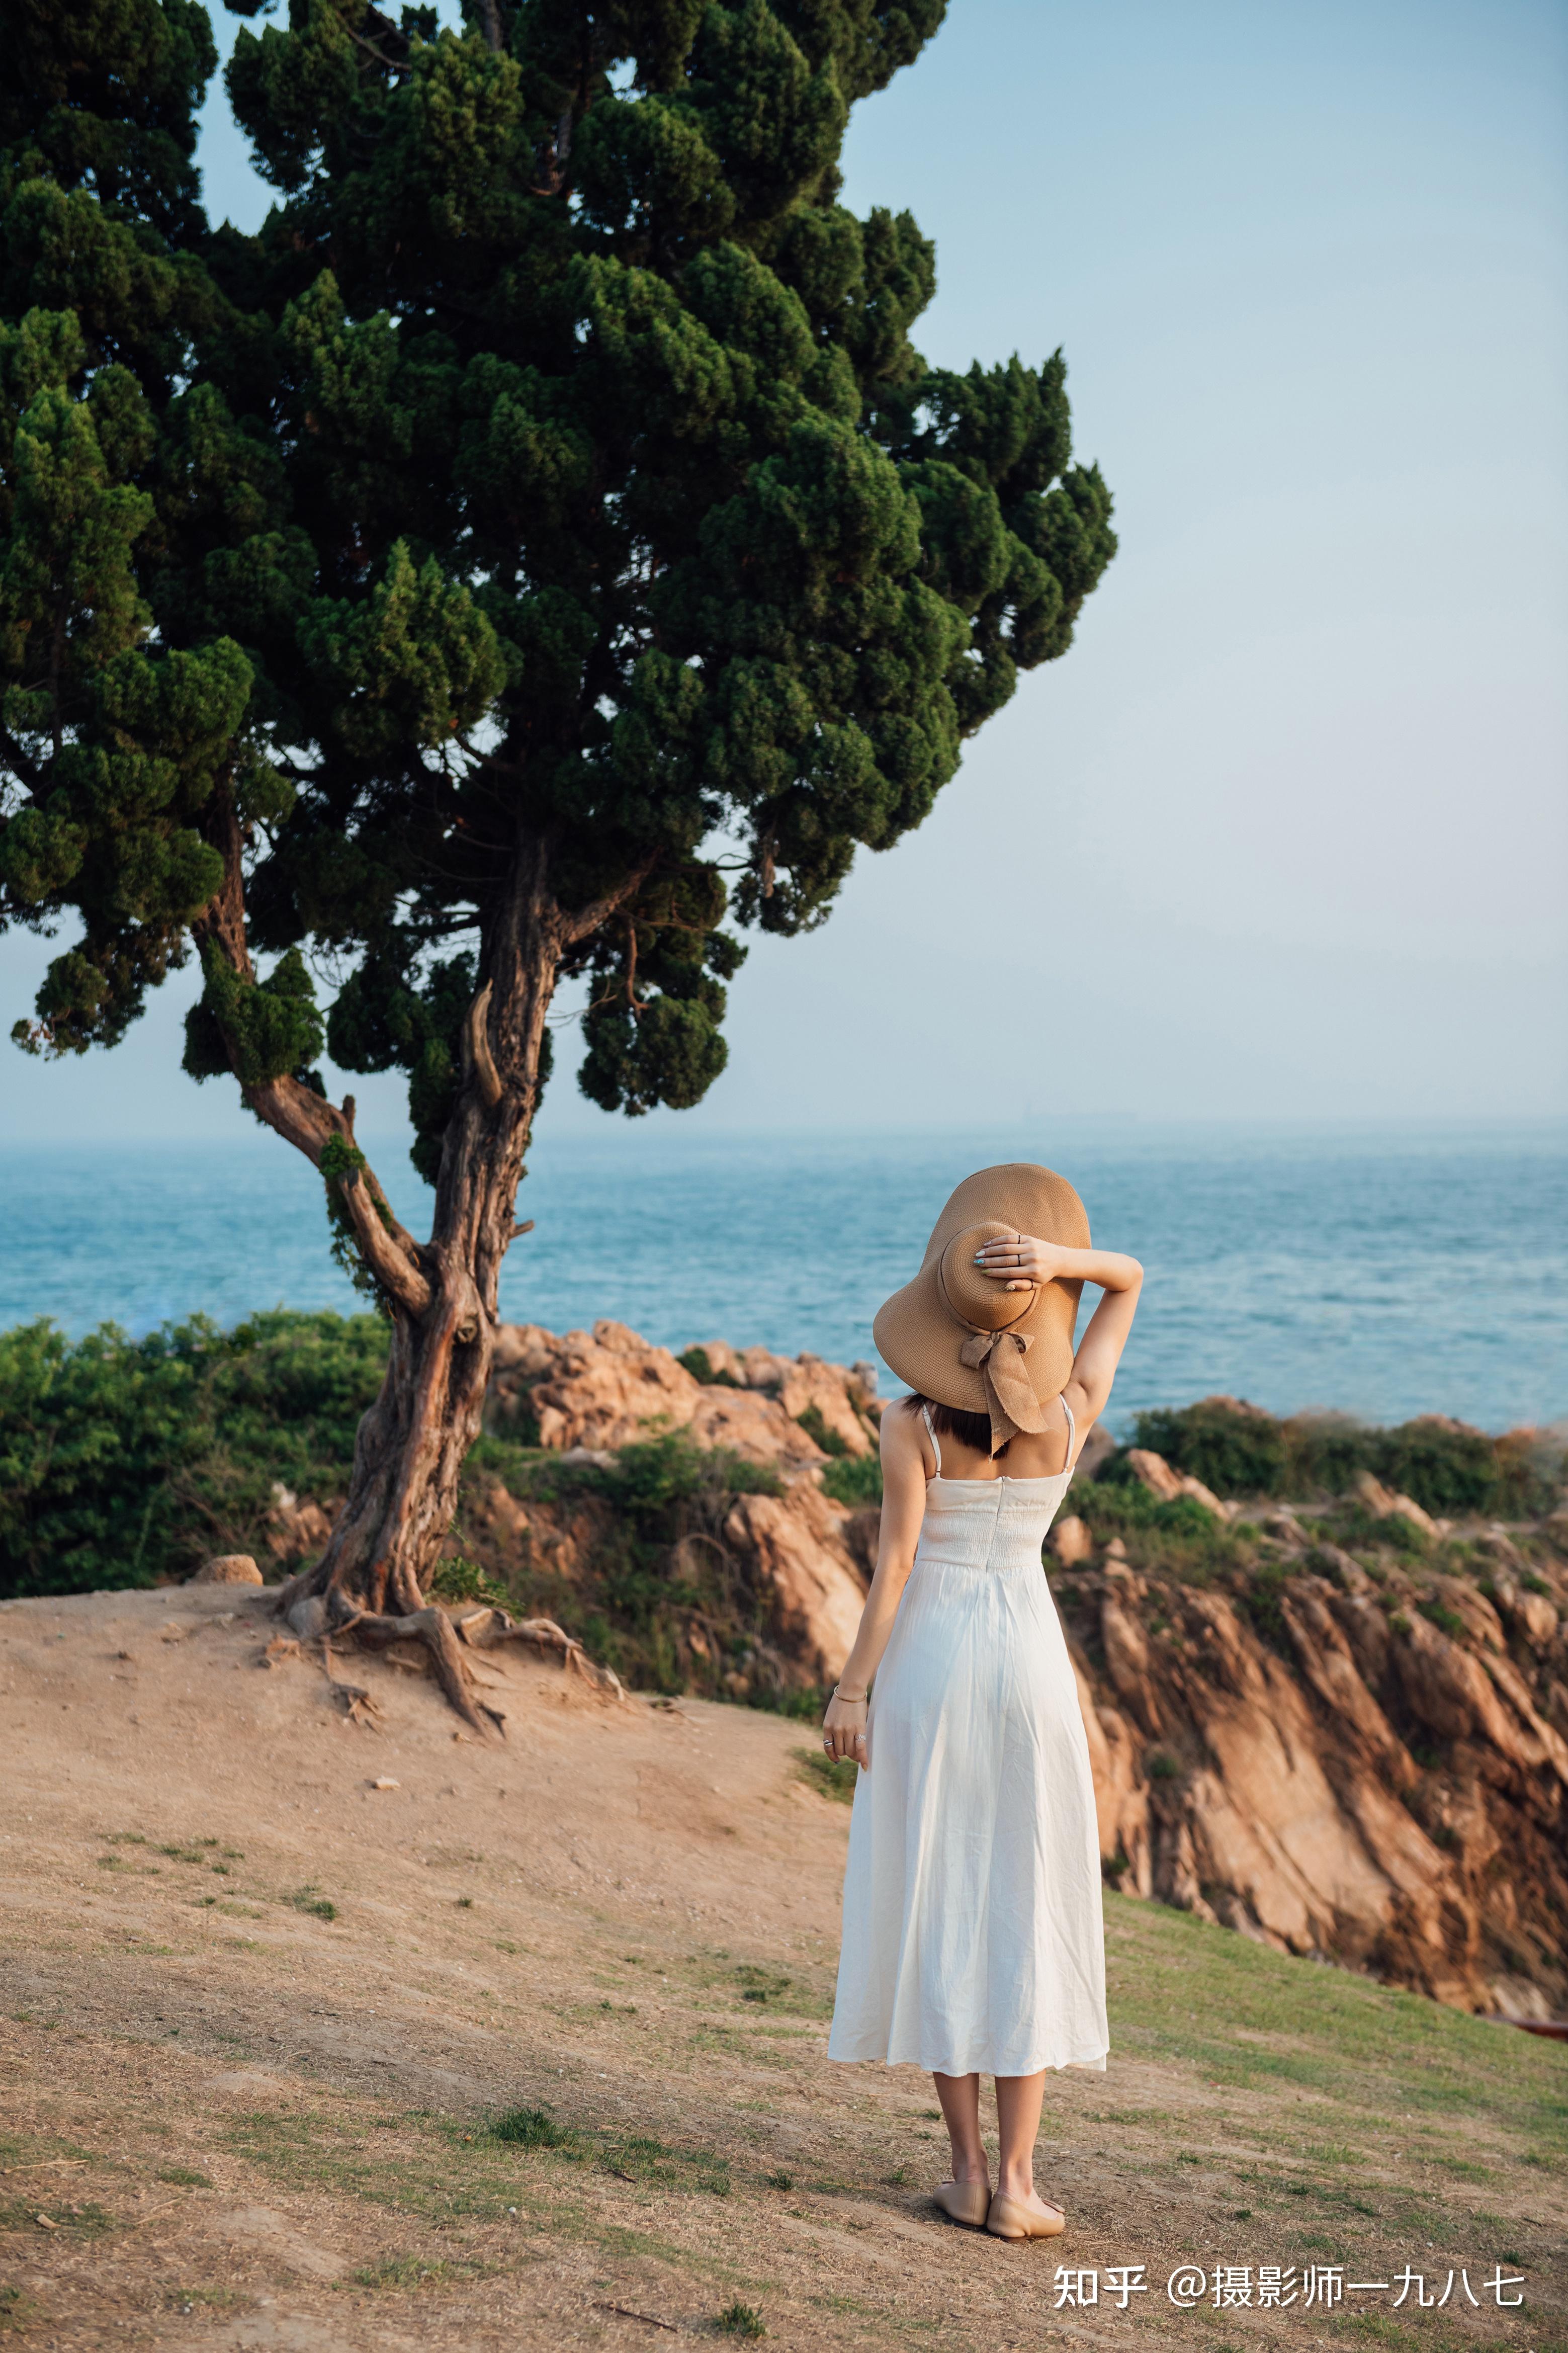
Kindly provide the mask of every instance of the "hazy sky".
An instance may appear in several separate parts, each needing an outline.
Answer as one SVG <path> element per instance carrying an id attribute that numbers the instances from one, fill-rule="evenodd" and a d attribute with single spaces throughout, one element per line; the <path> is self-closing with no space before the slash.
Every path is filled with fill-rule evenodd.
<path id="1" fill-rule="evenodd" d="M 978 740 L 922 830 L 889 855 L 865 855 L 823 933 L 756 948 L 731 992 L 731 1069 L 689 1124 L 894 1128 L 1069 1114 L 1473 1119 L 1568 1111 L 1563 1020 L 1568 744 L 1568 14 L 1543 0 L 959 0 L 920 64 L 857 113 L 848 148 L 848 201 L 910 207 L 937 242 L 940 291 L 917 339 L 942 364 L 1067 351 L 1079 454 L 1100 460 L 1115 491 L 1121 550 L 1063 660 L 1033 676 Z M 45 1068 L 3 1043 L 47 951 L 0 942 L 0 1134 L 63 1136 L 226 1132 L 239 1116 L 227 1082 L 197 1090 L 177 1070 L 184 976 L 115 1055 Z M 210 209 L 251 225 L 265 206 L 216 90 L 203 150 Z M 397 1082 L 353 1082 L 365 1130 L 399 1123 Z M 581 1130 L 602 1120 L 558 1077 L 543 1117 Z"/>

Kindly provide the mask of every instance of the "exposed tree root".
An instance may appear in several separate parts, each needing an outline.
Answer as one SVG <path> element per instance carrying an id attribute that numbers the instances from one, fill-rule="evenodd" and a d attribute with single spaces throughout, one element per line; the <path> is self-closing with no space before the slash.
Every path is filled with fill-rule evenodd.
<path id="1" fill-rule="evenodd" d="M 352 1633 L 368 1650 L 381 1650 L 400 1640 L 422 1641 L 429 1652 L 436 1675 L 448 1702 L 471 1727 L 482 1733 L 492 1729 L 504 1737 L 504 1715 L 477 1699 L 450 1618 L 440 1608 L 431 1605 L 403 1616 L 363 1614 L 348 1620 L 341 1631 Z"/>
<path id="2" fill-rule="evenodd" d="M 479 1699 L 463 1648 L 484 1651 L 514 1640 L 560 1655 L 564 1672 L 581 1678 L 597 1695 L 623 1704 L 626 1695 L 615 1672 L 594 1662 L 580 1642 L 548 1618 L 514 1620 L 505 1609 L 479 1606 L 456 1622 L 438 1604 L 399 1615 L 355 1608 L 340 1593 L 321 1595 L 309 1591 L 310 1571 L 282 1586 L 274 1607 L 293 1630 L 291 1635 L 275 1637 L 265 1655 L 268 1665 L 299 1654 L 303 1642 L 321 1641 L 323 1667 L 351 1721 L 378 1726 L 382 1713 L 370 1693 L 342 1682 L 332 1672 L 332 1644 L 351 1643 L 378 1652 L 405 1641 L 420 1644 L 447 1700 L 466 1724 L 480 1734 L 504 1733 L 505 1715 Z"/>
<path id="3" fill-rule="evenodd" d="M 469 1646 L 480 1650 L 497 1647 L 509 1641 L 522 1641 L 541 1650 L 560 1652 L 564 1671 L 578 1675 L 601 1695 L 624 1704 L 626 1693 L 614 1671 L 592 1661 L 581 1642 L 566 1634 L 554 1621 L 542 1617 L 514 1621 L 503 1609 L 487 1608 L 475 1610 L 458 1621 L 458 1631 Z"/>

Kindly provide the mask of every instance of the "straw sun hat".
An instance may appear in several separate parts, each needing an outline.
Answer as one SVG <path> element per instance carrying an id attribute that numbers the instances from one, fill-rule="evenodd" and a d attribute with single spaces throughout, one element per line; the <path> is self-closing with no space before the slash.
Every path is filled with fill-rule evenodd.
<path id="1" fill-rule="evenodd" d="M 1053 1170 L 1016 1162 L 985 1169 L 968 1176 L 951 1196 L 933 1229 L 918 1276 L 884 1303 L 873 1322 L 875 1345 L 895 1374 L 921 1394 L 952 1409 L 990 1415 L 993 1453 L 1015 1434 L 1046 1428 L 1046 1408 L 1066 1387 L 1074 1359 L 1074 1331 L 1082 1281 L 1058 1279 L 1018 1293 L 982 1272 L 973 1261 L 991 1240 L 1023 1233 L 1074 1250 L 1089 1246 L 1089 1227 L 1084 1207 L 1073 1187 Z"/>

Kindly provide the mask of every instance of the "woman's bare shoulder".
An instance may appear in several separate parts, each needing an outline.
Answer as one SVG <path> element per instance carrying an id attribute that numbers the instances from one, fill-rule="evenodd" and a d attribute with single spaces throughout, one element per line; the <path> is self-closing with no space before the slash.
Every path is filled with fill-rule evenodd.
<path id="1" fill-rule="evenodd" d="M 890 1441 L 895 1446 L 918 1445 L 921 1423 L 920 1405 L 914 1397 L 903 1397 L 893 1401 L 885 1408 L 880 1418 L 879 1432 L 884 1450 Z"/>

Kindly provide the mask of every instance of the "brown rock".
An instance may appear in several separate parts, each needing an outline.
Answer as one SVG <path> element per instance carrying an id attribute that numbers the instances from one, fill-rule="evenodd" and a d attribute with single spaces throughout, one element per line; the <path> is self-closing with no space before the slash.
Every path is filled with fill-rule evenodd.
<path id="1" fill-rule="evenodd" d="M 262 1572 L 250 1556 L 239 1554 L 209 1556 L 184 1582 L 188 1584 L 243 1585 L 258 1586 L 264 1583 Z"/>
<path id="2" fill-rule="evenodd" d="M 776 1398 L 756 1389 L 700 1385 L 668 1350 L 653 1346 L 626 1326 L 606 1319 L 595 1324 L 592 1333 L 573 1332 L 557 1338 L 535 1326 L 515 1327 L 514 1366 L 498 1382 L 497 1418 L 503 1421 L 526 1402 L 537 1423 L 541 1444 L 563 1455 L 580 1448 L 598 1455 L 646 1439 L 658 1429 L 689 1429 L 699 1444 L 726 1448 L 751 1461 L 793 1467 L 823 1461 L 823 1452 Z M 868 1451 L 870 1439 L 847 1402 L 846 1377 L 830 1366 L 816 1371 L 791 1365 L 803 1398 L 817 1403 L 828 1426 L 837 1430 L 840 1415 L 854 1428 L 857 1451 Z"/>
<path id="3" fill-rule="evenodd" d="M 1057 1522 L 1051 1529 L 1048 1541 L 1057 1560 L 1063 1567 L 1072 1567 L 1092 1556 L 1093 1539 L 1085 1522 L 1075 1514 Z"/>
<path id="4" fill-rule="evenodd" d="M 1314 1559 L 1331 1573 L 1342 1590 L 1347 1593 L 1365 1595 L 1373 1591 L 1373 1581 L 1359 1562 L 1342 1549 L 1329 1544 L 1320 1544 L 1315 1547 Z"/>
<path id="5" fill-rule="evenodd" d="M 1400 1516 L 1431 1537 L 1440 1534 L 1437 1525 L 1425 1509 L 1406 1495 L 1389 1491 L 1367 1470 L 1357 1472 L 1353 1483 L 1354 1491 L 1365 1508 L 1376 1518 Z"/>
<path id="6" fill-rule="evenodd" d="M 802 1480 L 784 1496 L 751 1494 L 738 1496 L 723 1525 L 726 1542 L 753 1561 L 756 1583 L 771 1594 L 778 1634 L 817 1682 L 837 1677 L 858 1628 L 867 1588 L 845 1543 L 845 1528 L 852 1514 L 821 1493 L 814 1482 Z"/>
<path id="7" fill-rule="evenodd" d="M 1558 1610 L 1549 1597 L 1516 1589 L 1510 1598 L 1509 1613 L 1511 1623 L 1532 1649 L 1542 1652 L 1552 1643 L 1560 1622 Z"/>
<path id="8" fill-rule="evenodd" d="M 322 1505 L 310 1499 L 301 1504 L 289 1489 L 275 1482 L 268 1518 L 268 1549 L 277 1562 L 285 1566 L 297 1566 L 316 1560 L 324 1549 L 331 1535 L 333 1517 Z"/>
<path id="9" fill-rule="evenodd" d="M 1173 1501 L 1182 1491 L 1180 1474 L 1174 1472 L 1163 1456 L 1150 1450 L 1134 1448 L 1129 1451 L 1125 1460 L 1135 1477 L 1161 1501 Z"/>
<path id="10" fill-rule="evenodd" d="M 1220 1518 L 1227 1516 L 1225 1504 L 1205 1484 L 1190 1474 L 1178 1473 L 1161 1455 L 1149 1450 L 1131 1449 L 1125 1459 L 1137 1478 L 1161 1501 L 1173 1501 L 1185 1494 Z"/>
<path id="11" fill-rule="evenodd" d="M 1113 1589 L 1107 1589 L 1100 1606 L 1100 1631 L 1109 1675 L 1115 1690 L 1148 1737 L 1160 1737 L 1163 1727 L 1161 1711 L 1150 1680 L 1148 1637 L 1140 1620 Z"/>
<path id="12" fill-rule="evenodd" d="M 1119 1711 L 1095 1705 L 1092 1689 L 1080 1662 L 1075 1658 L 1074 1667 L 1095 1792 L 1099 1841 L 1102 1862 L 1111 1863 L 1120 1852 L 1128 1866 L 1121 1880 L 1123 1892 L 1148 1896 L 1152 1881 L 1148 1823 L 1148 1790 L 1140 1785 L 1137 1741 Z"/>

